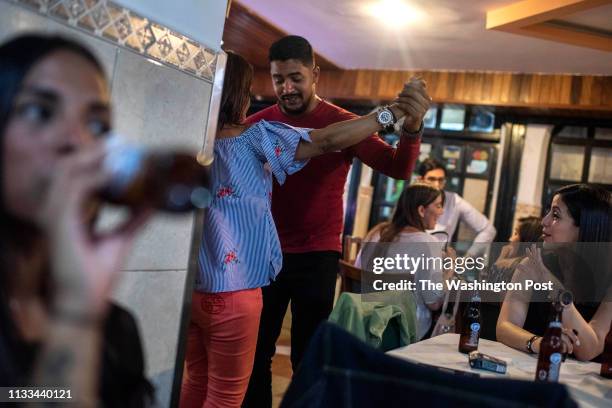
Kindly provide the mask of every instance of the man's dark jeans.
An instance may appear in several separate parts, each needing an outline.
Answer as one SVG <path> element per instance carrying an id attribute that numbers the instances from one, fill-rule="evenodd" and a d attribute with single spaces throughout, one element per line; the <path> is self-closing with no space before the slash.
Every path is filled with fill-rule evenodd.
<path id="1" fill-rule="evenodd" d="M 276 280 L 266 287 L 262 288 L 263 298 L 263 307 L 260 325 L 254 366 L 243 407 L 261 408 L 272 407 L 271 362 L 276 350 L 275 344 L 280 334 L 284 317 L 290 300 L 291 302 L 292 323 L 291 328 L 291 360 L 294 373 L 298 367 L 306 348 L 320 323 L 327 320 L 332 309 L 340 254 L 334 251 L 323 251 L 297 254 L 283 253 L 283 267 Z"/>

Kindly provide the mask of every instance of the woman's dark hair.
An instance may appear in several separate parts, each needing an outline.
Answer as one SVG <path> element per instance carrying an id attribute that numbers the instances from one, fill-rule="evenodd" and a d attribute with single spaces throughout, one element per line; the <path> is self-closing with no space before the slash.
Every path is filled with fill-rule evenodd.
<path id="1" fill-rule="evenodd" d="M 240 124 L 244 119 L 242 116 L 246 107 L 250 100 L 250 94 L 251 86 L 254 74 L 253 68 L 249 62 L 241 56 L 231 51 L 227 51 L 227 58 L 221 102 L 218 124 L 218 129 L 222 129 L 226 124 Z"/>
<path id="2" fill-rule="evenodd" d="M 310 68 L 314 66 L 315 60 L 314 52 L 312 46 L 305 38 L 295 35 L 291 35 L 282 38 L 271 45 L 269 52 L 269 62 L 276 61 L 285 61 L 291 59 L 299 60 L 303 65 Z"/>
<path id="3" fill-rule="evenodd" d="M 27 375 L 27 369 L 29 357 L 27 352 L 21 352 L 25 347 L 16 336 L 16 331 L 11 318 L 8 303 L 8 295 L 13 285 L 10 277 L 19 272 L 18 258 L 26 259 L 30 262 L 36 258 L 37 265 L 44 270 L 48 267 L 43 260 L 45 251 L 41 235 L 36 228 L 10 216 L 5 209 L 2 183 L 3 175 L 0 173 L 0 243 L 0 351 L 11 351 L 0 358 L 12 359 L 12 365 L 0 360 L 0 376 L 8 374 L 1 371 L 16 367 L 24 371 L 8 373 L 16 381 Z M 2 163 L 5 131 L 13 112 L 15 101 L 25 79 L 33 67 L 47 56 L 57 51 L 67 51 L 75 53 L 88 61 L 105 77 L 104 71 L 97 59 L 90 51 L 75 41 L 57 36 L 49 36 L 34 34 L 28 34 L 13 38 L 0 46 L 0 172 L 3 167 Z M 48 290 L 43 284 L 40 288 L 44 295 Z"/>
<path id="4" fill-rule="evenodd" d="M 542 226 L 540 217 L 530 216 L 524 217 L 518 219 L 517 227 L 516 227 L 519 239 L 516 256 L 522 257 L 526 256 L 526 251 L 533 243 L 542 241 Z"/>
<path id="5" fill-rule="evenodd" d="M 77 42 L 69 39 L 57 36 L 48 36 L 36 34 L 30 34 L 16 37 L 0 46 L 0 136 L 4 134 L 5 128 L 12 112 L 14 102 L 25 78 L 33 66 L 45 57 L 56 51 L 70 51 L 84 58 L 97 68 L 101 75 L 105 77 L 104 69 L 95 56 L 86 48 Z"/>
<path id="6" fill-rule="evenodd" d="M 436 160 L 432 158 L 427 158 L 419 165 L 418 169 L 418 173 L 421 177 L 425 177 L 425 174 L 432 170 L 441 169 L 444 171 L 445 177 L 446 175 L 446 170 L 443 164 Z"/>
<path id="7" fill-rule="evenodd" d="M 48 36 L 37 34 L 19 35 L 0 46 L 0 169 L 1 169 L 4 140 L 4 133 L 13 111 L 15 100 L 21 88 L 26 77 L 34 65 L 50 54 L 57 51 L 67 51 L 75 53 L 88 61 L 105 77 L 104 69 L 95 56 L 87 48 L 72 40 L 57 36 Z M 0 176 L 0 219 L 4 219 L 4 204 L 2 178 Z"/>
<path id="8" fill-rule="evenodd" d="M 410 226 L 416 228 L 421 231 L 425 231 L 426 228 L 418 211 L 418 207 L 422 206 L 426 207 L 435 201 L 438 197 L 442 196 L 442 205 L 445 198 L 443 191 L 424 183 L 415 183 L 406 187 L 400 196 L 392 217 L 390 221 L 382 225 L 380 231 L 380 242 L 392 242 L 395 238 L 405 227 Z"/>
<path id="9" fill-rule="evenodd" d="M 608 242 L 612 241 L 612 194 L 602 187 L 589 184 L 575 184 L 563 187 L 555 192 L 555 195 L 559 195 L 564 204 L 566 205 L 575 225 L 579 228 L 579 233 L 578 242 Z"/>
<path id="10" fill-rule="evenodd" d="M 518 219 L 517 230 L 520 242 L 532 243 L 540 241 L 542 236 L 542 226 L 541 221 L 543 220 L 539 217 L 533 216 L 529 216 L 527 217 L 523 217 Z"/>

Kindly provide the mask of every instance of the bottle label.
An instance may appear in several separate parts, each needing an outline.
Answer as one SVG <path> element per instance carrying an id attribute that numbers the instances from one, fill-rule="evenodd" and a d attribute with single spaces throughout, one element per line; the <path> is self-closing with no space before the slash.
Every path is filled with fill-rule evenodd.
<path id="1" fill-rule="evenodd" d="M 549 381 L 558 381 L 559 376 L 562 357 L 560 353 L 553 353 L 550 357 L 550 362 L 548 378 Z"/>
<path id="2" fill-rule="evenodd" d="M 104 160 L 104 168 L 111 175 L 111 179 L 109 188 L 112 193 L 120 194 L 127 188 L 141 170 L 145 156 L 145 151 L 141 148 L 137 146 L 128 144 L 122 140 L 120 136 L 113 135 L 106 143 L 107 154 Z"/>
<path id="3" fill-rule="evenodd" d="M 476 322 L 470 325 L 470 333 L 469 344 L 473 346 L 477 346 L 478 345 L 479 337 L 480 324 Z"/>
<path id="4" fill-rule="evenodd" d="M 547 371 L 543 369 L 539 369 L 541 370 L 538 370 L 538 378 L 541 382 L 542 381 L 546 380 L 547 376 Z"/>

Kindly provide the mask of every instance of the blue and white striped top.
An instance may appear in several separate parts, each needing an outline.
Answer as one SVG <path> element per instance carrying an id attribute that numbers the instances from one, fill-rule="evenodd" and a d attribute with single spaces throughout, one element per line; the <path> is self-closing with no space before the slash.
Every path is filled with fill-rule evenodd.
<path id="1" fill-rule="evenodd" d="M 268 122 L 261 120 L 236 137 L 216 139 L 214 150 L 215 156 L 211 171 L 211 191 L 213 195 L 212 203 L 205 212 L 202 242 L 199 253 L 199 270 L 194 290 L 210 293 L 234 291 L 266 286 L 275 278 L 282 266 L 281 246 L 271 212 L 272 174 L 281 185 L 288 175 L 300 170 L 308 161 L 294 161 L 298 142 L 302 139 L 310 142 L 309 129 L 296 128 L 277 122 Z"/>

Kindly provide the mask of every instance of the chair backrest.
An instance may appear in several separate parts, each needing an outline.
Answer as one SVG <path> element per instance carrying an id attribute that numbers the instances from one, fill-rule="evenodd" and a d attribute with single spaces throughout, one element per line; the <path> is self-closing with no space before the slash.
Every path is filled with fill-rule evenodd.
<path id="1" fill-rule="evenodd" d="M 341 278 L 341 292 L 360 292 L 362 275 L 362 270 L 346 260 L 342 259 L 343 260 L 339 260 L 339 271 Z"/>
<path id="2" fill-rule="evenodd" d="M 362 242 L 362 238 L 356 237 L 349 235 L 345 235 L 343 245 L 343 257 L 342 259 L 352 264 L 354 262 L 361 247 Z"/>

